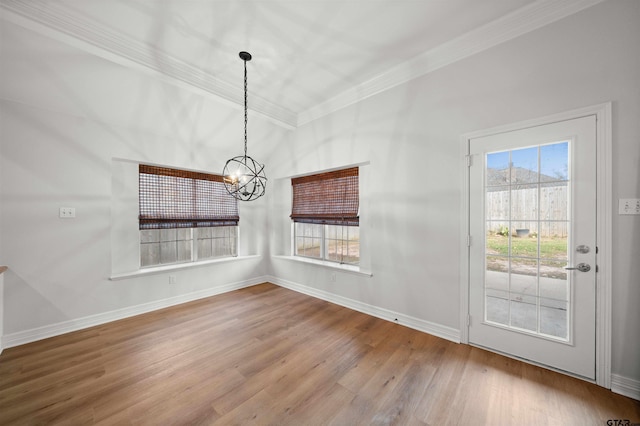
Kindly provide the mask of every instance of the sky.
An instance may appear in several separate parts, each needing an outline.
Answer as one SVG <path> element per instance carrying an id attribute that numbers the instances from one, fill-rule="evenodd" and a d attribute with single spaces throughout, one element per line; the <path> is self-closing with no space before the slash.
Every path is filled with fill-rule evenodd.
<path id="1" fill-rule="evenodd" d="M 487 154 L 487 168 L 491 168 L 501 170 L 508 168 L 510 160 L 513 167 L 519 167 L 534 171 L 538 171 L 538 158 L 540 166 L 540 172 L 545 175 L 564 180 L 568 180 L 569 162 L 569 140 L 564 142 L 521 148 L 516 150 L 496 152 Z"/>

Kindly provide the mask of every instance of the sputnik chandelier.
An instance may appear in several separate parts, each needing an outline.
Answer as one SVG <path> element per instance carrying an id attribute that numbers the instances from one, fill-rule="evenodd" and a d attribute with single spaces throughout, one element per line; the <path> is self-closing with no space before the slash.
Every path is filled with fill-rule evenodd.
<path id="1" fill-rule="evenodd" d="M 264 165 L 259 163 L 247 155 L 247 126 L 248 118 L 247 95 L 247 61 L 251 61 L 252 57 L 250 53 L 242 51 L 238 55 L 244 62 L 244 155 L 237 156 L 228 160 L 225 165 L 223 171 L 223 179 L 226 190 L 234 197 L 241 201 L 252 201 L 262 196 L 265 192 L 267 179 L 264 172 Z"/>

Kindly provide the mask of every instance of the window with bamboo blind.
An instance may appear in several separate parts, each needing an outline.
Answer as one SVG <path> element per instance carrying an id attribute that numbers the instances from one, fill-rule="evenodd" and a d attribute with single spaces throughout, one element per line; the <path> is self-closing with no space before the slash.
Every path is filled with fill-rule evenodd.
<path id="1" fill-rule="evenodd" d="M 223 183 L 223 177 L 218 175 L 146 165 L 140 164 L 139 169 L 139 200 L 140 206 L 139 223 L 140 229 L 183 228 L 237 225 L 239 220 L 237 200 L 228 194 Z"/>
<path id="2" fill-rule="evenodd" d="M 237 227 L 239 220 L 237 200 L 227 193 L 220 175 L 189 171 L 141 164 L 139 168 L 139 223 L 141 247 L 141 266 L 146 267 L 172 263 L 189 262 L 211 258 L 237 255 Z"/>
<path id="3" fill-rule="evenodd" d="M 294 255 L 341 263 L 354 264 L 359 264 L 359 171 L 358 167 L 344 169 L 305 176 L 292 179 L 292 212 L 290 217 L 294 222 Z"/>

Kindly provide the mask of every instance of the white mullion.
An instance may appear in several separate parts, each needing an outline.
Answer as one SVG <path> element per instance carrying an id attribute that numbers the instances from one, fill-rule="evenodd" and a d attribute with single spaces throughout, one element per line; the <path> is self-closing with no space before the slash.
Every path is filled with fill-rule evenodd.
<path id="1" fill-rule="evenodd" d="M 507 295 L 508 305 L 508 326 L 512 327 L 512 271 L 512 229 L 513 223 L 512 219 L 513 199 L 513 180 L 512 173 L 513 167 L 512 154 L 512 150 L 509 150 L 509 198 L 508 231 L 507 235 L 508 241 L 508 252 L 507 250 L 508 259 L 507 271 L 508 277 L 508 291 Z M 485 184 L 485 217 L 486 215 L 486 182 Z M 486 293 L 486 270 L 485 272 L 485 295 Z M 486 258 L 486 253 L 487 249 L 485 244 L 485 260 Z M 486 316 L 486 305 L 485 307 L 485 318 Z M 486 229 L 485 231 L 485 241 L 486 239 Z M 485 299 L 485 305 L 486 303 L 486 297 Z"/>
<path id="2" fill-rule="evenodd" d="M 536 209 L 537 231 L 537 257 L 536 255 L 537 262 L 536 291 L 536 307 L 537 311 L 536 324 L 537 324 L 536 331 L 539 335 L 541 332 L 541 296 L 540 292 L 541 250 L 540 244 L 541 240 L 541 222 L 540 218 L 541 214 L 541 182 L 540 178 L 541 174 L 541 145 L 538 145 L 537 150 L 538 155 L 537 162 L 537 204 Z"/>
<path id="3" fill-rule="evenodd" d="M 347 259 L 349 256 L 349 226 L 344 227 L 347 228 L 347 237 L 344 241 L 347 247 Z M 343 248 L 342 253 L 342 263 L 346 263 L 344 261 L 344 243 L 342 247 Z"/>
<path id="4" fill-rule="evenodd" d="M 341 256 L 340 263 L 343 264 L 346 262 L 344 260 L 345 256 L 344 252 L 345 250 L 345 243 L 346 245 L 347 254 L 348 254 L 349 244 L 349 226 L 341 225 L 342 227 L 342 235 L 343 237 L 341 241 Z M 345 235 L 346 232 L 346 237 Z"/>
<path id="5" fill-rule="evenodd" d="M 328 257 L 326 251 L 326 242 L 328 226 L 330 225 L 323 224 L 321 230 L 322 228 L 321 237 L 321 254 L 320 259 L 324 261 L 328 260 L 327 257 Z"/>
<path id="6" fill-rule="evenodd" d="M 191 238 L 191 243 L 192 247 L 191 252 L 191 261 L 193 262 L 197 260 L 198 258 L 198 247 L 197 240 L 198 232 L 197 228 L 190 228 Z"/>
<path id="7" fill-rule="evenodd" d="M 234 242 L 235 251 L 234 249 L 234 256 L 239 256 L 240 250 L 239 244 L 240 238 L 239 234 L 240 230 L 239 225 L 237 225 L 233 227 Z"/>

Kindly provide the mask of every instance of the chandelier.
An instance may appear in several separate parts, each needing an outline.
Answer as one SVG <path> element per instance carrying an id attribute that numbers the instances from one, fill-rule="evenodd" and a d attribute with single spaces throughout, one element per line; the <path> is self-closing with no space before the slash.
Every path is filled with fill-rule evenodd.
<path id="1" fill-rule="evenodd" d="M 262 196 L 265 192 L 267 179 L 264 172 L 264 165 L 259 163 L 247 155 L 247 126 L 248 118 L 247 95 L 247 61 L 251 61 L 252 57 L 250 53 L 242 51 L 238 55 L 244 62 L 244 155 L 237 156 L 228 160 L 225 165 L 223 171 L 223 181 L 226 189 L 232 196 L 241 201 L 252 201 Z"/>

